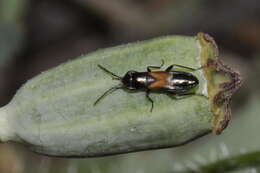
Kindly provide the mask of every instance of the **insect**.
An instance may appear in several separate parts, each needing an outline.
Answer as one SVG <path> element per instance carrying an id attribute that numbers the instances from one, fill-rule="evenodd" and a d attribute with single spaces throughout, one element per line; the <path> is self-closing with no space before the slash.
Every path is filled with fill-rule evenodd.
<path id="1" fill-rule="evenodd" d="M 149 95 L 151 91 L 157 90 L 177 96 L 187 95 L 194 94 L 190 92 L 194 88 L 199 85 L 199 80 L 195 76 L 188 72 L 181 71 L 177 71 L 171 70 L 175 67 L 183 68 L 188 70 L 195 71 L 201 69 L 202 67 L 196 69 L 180 65 L 174 64 L 169 66 L 163 71 L 152 71 L 152 69 L 161 69 L 165 62 L 162 59 L 162 64 L 159 66 L 147 66 L 147 72 L 128 71 L 123 77 L 121 77 L 108 70 L 104 67 L 100 65 L 97 66 L 104 71 L 112 76 L 112 79 L 121 81 L 120 84 L 113 87 L 109 89 L 100 96 L 94 103 L 95 106 L 102 98 L 118 89 L 141 90 L 146 90 L 146 98 L 152 103 L 150 110 L 152 112 L 154 106 L 154 102 Z"/>

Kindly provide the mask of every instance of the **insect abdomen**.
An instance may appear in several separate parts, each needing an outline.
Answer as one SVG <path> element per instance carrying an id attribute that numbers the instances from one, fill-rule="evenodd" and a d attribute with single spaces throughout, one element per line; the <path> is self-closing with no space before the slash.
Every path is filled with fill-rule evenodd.
<path id="1" fill-rule="evenodd" d="M 192 88 L 196 87 L 199 83 L 198 79 L 190 73 L 186 72 L 178 71 L 170 71 L 172 72 L 168 72 L 171 74 L 167 81 L 168 81 L 167 86 L 168 91 L 171 92 L 180 93 L 184 93 L 191 90 Z"/>
<path id="2" fill-rule="evenodd" d="M 191 74 L 186 72 L 176 71 L 172 71 L 168 72 L 151 72 L 148 74 L 156 80 L 150 84 L 148 87 L 150 89 L 163 89 L 173 93 L 183 93 L 188 91 L 193 88 L 197 86 L 199 82 L 197 78 Z"/>

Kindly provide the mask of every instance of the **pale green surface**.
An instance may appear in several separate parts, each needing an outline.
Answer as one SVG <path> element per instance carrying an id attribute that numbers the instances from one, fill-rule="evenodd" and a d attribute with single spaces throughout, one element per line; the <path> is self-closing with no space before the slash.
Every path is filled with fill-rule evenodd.
<path id="1" fill-rule="evenodd" d="M 13 100 L 7 107 L 9 125 L 22 142 L 28 143 L 32 149 L 48 155 L 71 156 L 94 156 L 156 148 L 178 145 L 206 133 L 211 130 L 212 115 L 209 111 L 209 105 L 207 97 L 201 95 L 205 90 L 206 84 L 201 71 L 193 73 L 200 79 L 200 85 L 195 95 L 176 99 L 162 93 L 152 93 L 151 96 L 155 102 L 153 113 L 149 111 L 151 104 L 146 100 L 144 92 L 129 92 L 125 90 L 119 90 L 103 99 L 99 104 L 94 107 L 93 103 L 104 91 L 118 83 L 98 68 L 96 64 L 100 64 L 122 77 L 127 70 L 146 71 L 146 65 L 159 65 L 162 58 L 165 62 L 165 68 L 173 63 L 196 68 L 201 66 L 199 60 L 199 47 L 195 37 L 176 37 L 171 36 L 144 42 L 136 43 L 98 51 L 45 72 L 29 81 L 18 91 Z M 10 140 L 18 140 L 17 137 Z"/>

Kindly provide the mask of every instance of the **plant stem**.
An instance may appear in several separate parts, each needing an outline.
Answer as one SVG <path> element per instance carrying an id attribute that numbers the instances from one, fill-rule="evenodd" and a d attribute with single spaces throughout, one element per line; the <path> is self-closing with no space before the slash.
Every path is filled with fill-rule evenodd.
<path id="1" fill-rule="evenodd" d="M 0 131 L 0 141 L 4 142 L 13 139 L 14 135 L 11 125 L 9 122 L 8 118 L 10 118 L 9 113 L 8 115 L 6 107 L 2 107 L 1 109 L 0 107 L 0 128 L 1 126 Z"/>
<path id="2" fill-rule="evenodd" d="M 255 167 L 260 165 L 260 151 L 256 151 L 258 152 L 252 152 L 235 156 L 221 160 L 219 160 L 213 163 L 199 167 L 199 169 L 197 170 L 191 170 L 180 172 L 181 173 L 222 173 L 230 171 L 238 170 Z"/>

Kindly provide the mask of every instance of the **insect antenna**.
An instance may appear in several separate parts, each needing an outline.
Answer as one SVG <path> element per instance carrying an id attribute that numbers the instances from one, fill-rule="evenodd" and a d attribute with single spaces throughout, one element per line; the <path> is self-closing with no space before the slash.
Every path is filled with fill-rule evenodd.
<path id="1" fill-rule="evenodd" d="M 107 73 L 111 75 L 112 75 L 112 79 L 116 80 L 120 80 L 123 78 L 119 76 L 108 70 L 104 67 L 98 64 L 98 67 Z"/>
<path id="2" fill-rule="evenodd" d="M 115 91 L 115 90 L 120 89 L 123 87 L 121 86 L 115 86 L 111 88 L 106 91 L 95 101 L 93 105 L 95 106 L 99 101 L 109 94 L 110 94 Z"/>

